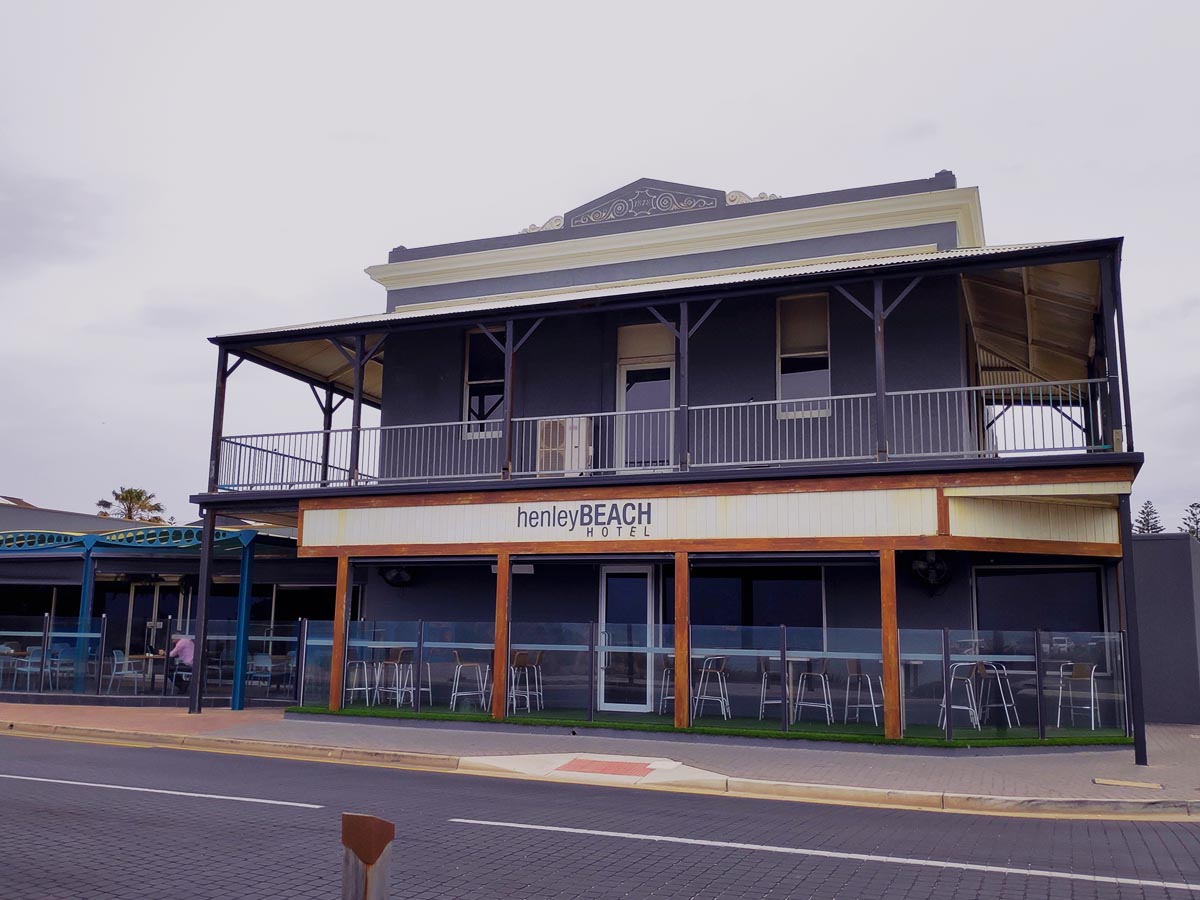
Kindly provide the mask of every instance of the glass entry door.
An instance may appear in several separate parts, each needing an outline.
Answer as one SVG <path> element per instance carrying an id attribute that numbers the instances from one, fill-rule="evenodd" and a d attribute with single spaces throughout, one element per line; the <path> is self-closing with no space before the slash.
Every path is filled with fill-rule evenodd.
<path id="1" fill-rule="evenodd" d="M 619 364 L 617 405 L 618 411 L 616 434 L 617 469 L 669 469 L 672 465 L 674 414 L 674 363 L 670 361 L 624 362 Z"/>
<path id="2" fill-rule="evenodd" d="M 653 568 L 649 566 L 633 567 L 604 567 L 601 572 L 599 672 L 597 709 L 609 711 L 646 712 L 652 711 L 653 685 L 653 661 L 652 652 L 654 593 Z"/>

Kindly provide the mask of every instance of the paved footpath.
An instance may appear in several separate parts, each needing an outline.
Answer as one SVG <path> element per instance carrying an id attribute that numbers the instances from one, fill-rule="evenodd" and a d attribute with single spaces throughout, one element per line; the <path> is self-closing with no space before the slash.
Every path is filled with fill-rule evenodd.
<path id="1" fill-rule="evenodd" d="M 0 704 L 0 728 L 49 727 L 103 729 L 150 739 L 202 738 L 264 742 L 300 747 L 435 755 L 455 759 L 449 768 L 614 784 L 690 786 L 715 790 L 713 778 L 721 779 L 730 792 L 761 794 L 774 791 L 748 788 L 741 780 L 754 779 L 786 785 L 825 786 L 1018 798 L 1142 801 L 1190 801 L 1193 816 L 1200 815 L 1200 726 L 1152 726 L 1149 731 L 1149 767 L 1135 767 L 1131 748 L 1021 748 L 978 751 L 864 746 L 848 744 L 663 735 L 631 737 L 554 729 L 479 726 L 394 720 L 391 725 L 351 719 L 337 721 L 288 718 L 279 710 L 253 709 L 240 712 L 212 709 L 193 717 L 178 709 Z M 1094 779 L 1161 785 L 1161 789 L 1095 783 Z"/>

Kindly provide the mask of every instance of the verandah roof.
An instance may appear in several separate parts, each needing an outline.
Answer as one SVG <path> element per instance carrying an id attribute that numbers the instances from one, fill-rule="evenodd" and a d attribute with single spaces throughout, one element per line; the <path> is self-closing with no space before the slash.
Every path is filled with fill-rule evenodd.
<path id="1" fill-rule="evenodd" d="M 1055 242 L 959 249 L 760 268 L 714 274 L 648 279 L 632 283 L 592 285 L 567 291 L 542 291 L 483 296 L 435 304 L 416 304 L 385 313 L 306 323 L 218 336 L 210 339 L 235 354 L 316 385 L 325 385 L 346 396 L 353 391 L 353 367 L 345 355 L 353 351 L 348 336 L 365 335 L 365 346 L 377 349 L 364 369 L 363 398 L 370 406 L 381 404 L 384 356 L 382 338 L 396 327 L 457 320 L 495 319 L 498 314 L 519 312 L 529 315 L 574 304 L 629 300 L 638 297 L 675 300 L 684 292 L 802 280 L 827 281 L 843 276 L 918 275 L 959 262 L 972 265 L 962 274 L 963 292 L 985 365 L 993 374 L 984 383 L 1010 383 L 1016 379 L 1059 380 L 1084 378 L 1091 353 L 1092 316 L 1100 305 L 1100 275 L 1096 257 L 1120 251 L 1120 238 L 1095 241 Z M 1095 254 L 1092 260 L 1038 263 L 1038 257 Z"/>

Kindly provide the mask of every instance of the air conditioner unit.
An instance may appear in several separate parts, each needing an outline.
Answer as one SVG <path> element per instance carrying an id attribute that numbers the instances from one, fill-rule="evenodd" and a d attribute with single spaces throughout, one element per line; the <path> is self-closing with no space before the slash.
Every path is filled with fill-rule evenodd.
<path id="1" fill-rule="evenodd" d="M 536 469 L 539 476 L 581 476 L 592 468 L 592 419 L 586 415 L 555 419 L 546 419 L 538 422 L 538 443 Z"/>

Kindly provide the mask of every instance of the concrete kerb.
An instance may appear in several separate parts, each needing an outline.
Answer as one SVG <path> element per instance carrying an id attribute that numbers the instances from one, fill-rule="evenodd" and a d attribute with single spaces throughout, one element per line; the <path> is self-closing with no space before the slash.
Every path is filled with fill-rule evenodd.
<path id="1" fill-rule="evenodd" d="M 905 808 L 920 810 L 1013 815 L 1169 819 L 1200 818 L 1200 802 L 1177 799 L 1138 800 L 1079 798 L 1033 798 L 788 782 L 727 776 L 708 772 L 692 777 L 663 777 L 645 785 L 609 784 L 613 786 L 657 790 L 682 790 L 733 797 Z M 553 776 L 526 775 L 464 757 L 409 751 L 373 750 L 195 735 L 179 735 L 39 723 L 0 722 L 0 733 L 18 736 L 45 737 L 166 748 L 176 748 L 322 761 L 335 761 L 554 782 L 569 780 Z"/>

